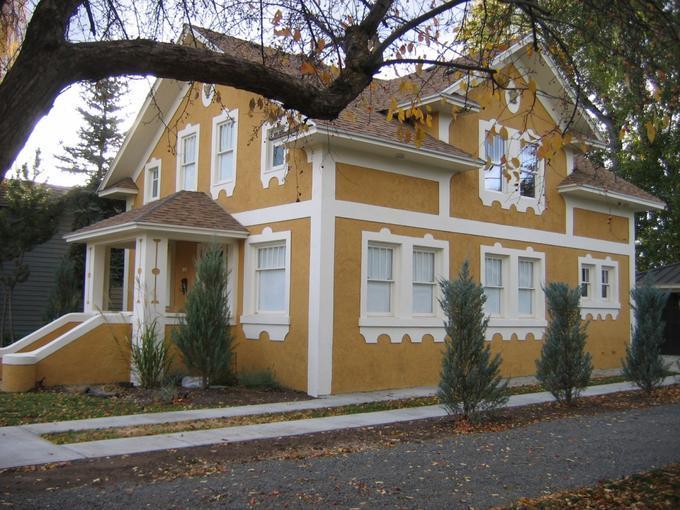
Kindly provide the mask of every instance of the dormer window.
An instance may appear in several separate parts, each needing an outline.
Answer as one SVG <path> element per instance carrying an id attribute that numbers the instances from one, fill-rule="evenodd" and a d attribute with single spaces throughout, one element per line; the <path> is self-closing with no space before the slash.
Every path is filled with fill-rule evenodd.
<path id="1" fill-rule="evenodd" d="M 495 134 L 491 132 L 487 132 L 485 138 L 485 148 L 487 163 L 484 174 L 485 189 L 492 191 L 503 191 L 503 184 L 502 159 L 505 152 L 505 144 L 503 139 L 499 134 Z"/>
<path id="2" fill-rule="evenodd" d="M 261 180 L 264 188 L 268 188 L 272 178 L 276 178 L 279 184 L 283 184 L 287 171 L 287 165 L 286 160 L 287 152 L 286 145 L 288 133 L 288 126 L 285 124 L 265 124 L 262 129 L 261 174 Z"/>
<path id="3" fill-rule="evenodd" d="M 189 125 L 178 133 L 177 175 L 177 190 L 197 191 L 197 186 L 198 151 L 199 135 L 199 125 Z"/>

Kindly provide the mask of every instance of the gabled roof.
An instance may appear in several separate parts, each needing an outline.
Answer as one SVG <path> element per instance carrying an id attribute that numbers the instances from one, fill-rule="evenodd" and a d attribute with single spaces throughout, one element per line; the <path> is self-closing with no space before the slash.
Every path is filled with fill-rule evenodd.
<path id="1" fill-rule="evenodd" d="M 125 228 L 143 227 L 149 229 L 168 230 L 169 227 L 197 230 L 202 232 L 209 231 L 233 234 L 237 236 L 244 237 L 248 235 L 248 230 L 244 227 L 216 202 L 211 199 L 207 194 L 201 192 L 179 191 L 138 208 L 132 209 L 82 228 L 66 235 L 66 240 L 80 240 L 91 236 L 87 234 L 103 233 Z"/>
<path id="2" fill-rule="evenodd" d="M 653 285 L 663 288 L 680 288 L 680 262 L 671 264 L 636 274 L 636 281 L 640 284 L 645 278 L 649 277 Z"/>
<path id="3" fill-rule="evenodd" d="M 666 204 L 656 197 L 627 181 L 606 168 L 596 166 L 583 156 L 575 156 L 573 172 L 560 183 L 558 190 L 562 193 L 570 193 L 590 196 L 590 198 L 597 196 L 616 199 L 637 210 L 664 209 Z"/>

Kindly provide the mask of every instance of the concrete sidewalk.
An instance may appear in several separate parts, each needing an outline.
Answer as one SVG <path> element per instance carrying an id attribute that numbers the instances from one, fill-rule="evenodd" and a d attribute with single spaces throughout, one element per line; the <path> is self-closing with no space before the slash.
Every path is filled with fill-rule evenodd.
<path id="1" fill-rule="evenodd" d="M 6 468 L 37 464 L 103 457 L 232 442 L 276 438 L 335 430 L 379 425 L 445 416 L 446 412 L 440 405 L 319 418 L 157 435 L 95 441 L 65 445 L 55 445 L 41 438 L 40 434 L 73 430 L 86 430 L 134 425 L 166 423 L 190 420 L 241 416 L 327 408 L 378 401 L 393 400 L 432 395 L 435 388 L 419 388 L 415 389 L 342 395 L 306 401 L 215 409 L 198 410 L 70 421 L 0 428 L 0 468 Z M 511 396 L 506 407 L 514 407 L 553 401 L 552 396 L 546 392 Z M 583 393 L 584 397 L 637 389 L 628 382 L 588 387 Z M 665 378 L 664 385 L 677 383 L 675 375 Z"/>

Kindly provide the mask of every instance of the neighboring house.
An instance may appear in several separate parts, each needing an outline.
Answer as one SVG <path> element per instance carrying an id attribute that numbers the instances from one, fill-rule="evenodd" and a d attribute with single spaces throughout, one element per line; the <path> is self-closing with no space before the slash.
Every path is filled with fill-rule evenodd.
<path id="1" fill-rule="evenodd" d="M 104 340 L 108 330 L 95 314 L 106 294 L 107 258 L 111 248 L 126 249 L 128 267 L 124 308 L 129 314 L 106 314 L 107 326 L 134 338 L 140 325 L 157 318 L 167 334 L 176 323 L 194 279 L 194 259 L 206 243 L 222 243 L 230 275 L 229 294 L 239 371 L 272 368 L 281 384 L 313 395 L 437 384 L 445 334 L 439 302 L 439 279 L 455 277 L 465 259 L 485 289 L 490 320 L 487 335 L 492 351 L 502 353 L 504 376 L 533 375 L 547 321 L 543 288 L 547 282 L 562 281 L 583 288 L 582 317 L 590 319 L 588 348 L 596 368 L 618 367 L 630 339 L 631 311 L 627 296 L 635 277 L 634 212 L 665 207 L 661 201 L 601 168 L 595 168 L 579 155 L 585 149 L 602 146 L 601 136 L 586 113 L 569 105 L 569 92 L 548 59 L 532 51 L 524 41 L 499 54 L 492 65 L 516 75 L 516 87 L 525 89 L 530 78 L 544 94 L 503 93 L 492 98 L 486 85 L 466 91 L 465 82 L 441 69 L 390 81 L 378 80 L 333 122 L 310 120 L 307 129 L 295 132 L 264 123 L 253 94 L 227 87 L 158 80 L 103 183 L 100 195 L 127 200 L 127 212 L 67 235 L 67 241 L 87 243 L 86 313 L 54 324 L 73 329 L 32 357 L 3 356 L 3 371 L 12 370 L 12 383 L 4 379 L 5 389 L 22 389 L 41 376 L 46 383 L 114 380 L 131 374 L 114 347 Z M 402 84 L 409 79 L 419 83 L 421 103 L 431 113 L 433 122 L 419 147 L 410 126 L 385 117 L 392 99 L 411 105 Z M 262 59 L 258 46 L 197 28 L 201 42 L 252 59 Z M 83 337 L 91 343 L 69 358 L 60 348 Z M 569 120 L 571 141 L 553 135 Z M 515 161 L 516 173 L 505 173 L 504 162 Z M 555 153 L 540 157 L 548 139 Z M 296 71 L 295 56 L 280 63 Z"/>
<path id="2" fill-rule="evenodd" d="M 25 255 L 24 260 L 31 271 L 28 280 L 18 285 L 13 294 L 13 318 L 15 334 L 15 338 L 19 339 L 45 325 L 44 317 L 51 289 L 54 285 L 55 272 L 62 258 L 68 250 L 68 245 L 62 236 L 72 230 L 73 222 L 73 215 L 67 210 L 60 218 L 56 231 L 52 238 L 46 242 L 39 245 Z M 57 196 L 64 195 L 70 188 L 46 184 L 50 191 Z M 0 185 L 0 209 L 6 207 L 4 188 Z M 4 306 L 4 289 L 0 288 L 0 311 Z M 0 267 L 0 273 L 7 271 L 11 263 L 7 263 L 5 268 Z"/>
<path id="3" fill-rule="evenodd" d="M 637 274 L 637 280 L 638 284 L 642 283 L 646 278 L 650 278 L 652 285 L 669 294 L 662 316 L 665 323 L 665 340 L 661 347 L 661 353 L 664 355 L 672 355 L 676 356 L 680 355 L 680 262 L 672 264 Z"/>

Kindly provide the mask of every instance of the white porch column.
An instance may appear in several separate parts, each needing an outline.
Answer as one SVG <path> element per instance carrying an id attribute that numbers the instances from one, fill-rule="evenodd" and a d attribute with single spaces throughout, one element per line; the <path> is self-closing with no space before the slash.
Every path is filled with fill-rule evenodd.
<path id="1" fill-rule="evenodd" d="M 87 313 L 102 311 L 104 306 L 104 294 L 106 286 L 106 256 L 108 248 L 102 245 L 87 244 L 86 249 L 84 296 L 84 302 L 83 311 Z"/>
<path id="2" fill-rule="evenodd" d="M 168 239 L 152 234 L 142 234 L 137 236 L 136 241 L 134 274 L 133 315 L 133 341 L 138 341 L 140 332 L 145 325 L 156 319 L 158 328 L 157 332 L 161 338 L 164 334 L 164 315 L 166 307 L 169 303 L 168 274 Z"/>

